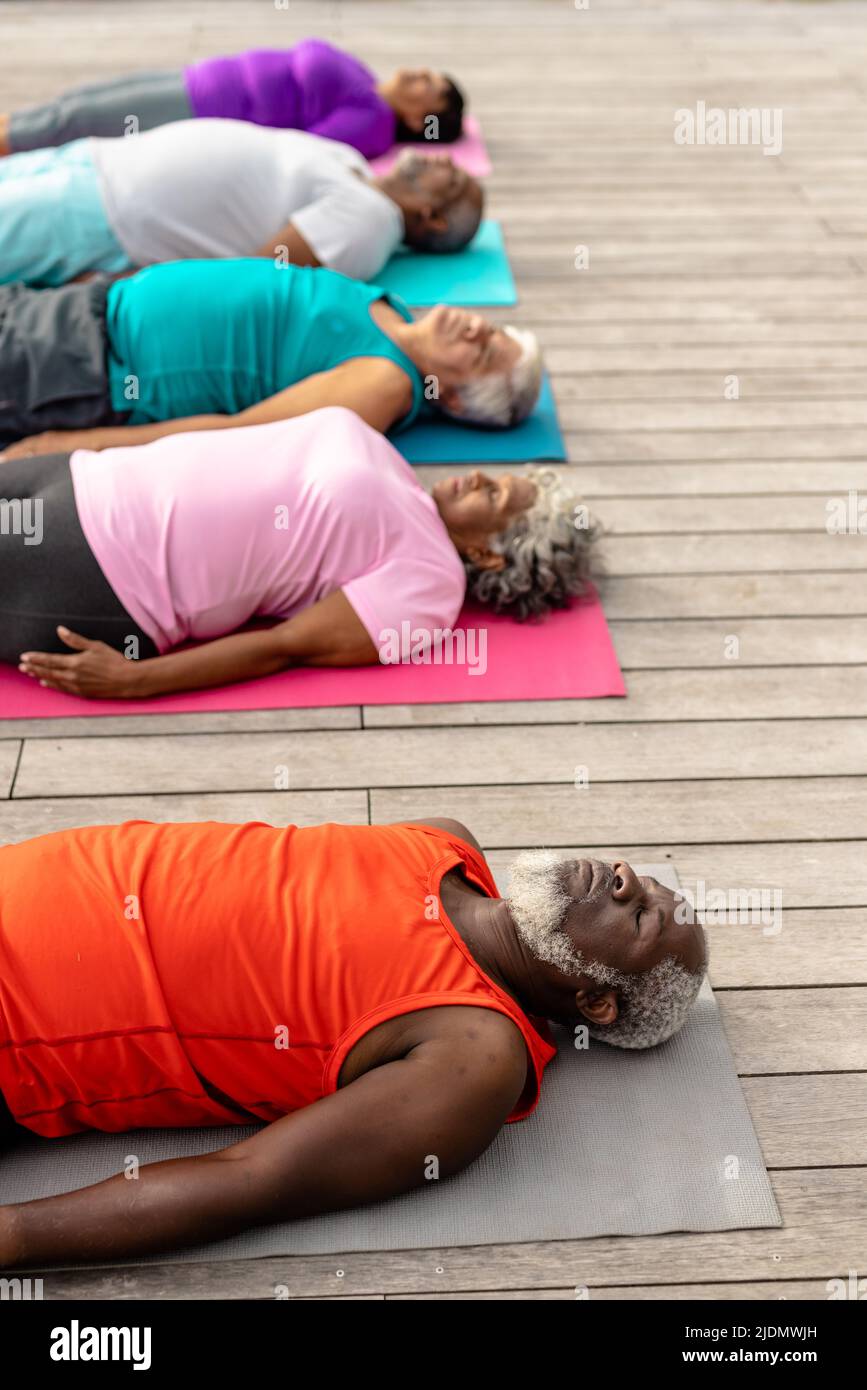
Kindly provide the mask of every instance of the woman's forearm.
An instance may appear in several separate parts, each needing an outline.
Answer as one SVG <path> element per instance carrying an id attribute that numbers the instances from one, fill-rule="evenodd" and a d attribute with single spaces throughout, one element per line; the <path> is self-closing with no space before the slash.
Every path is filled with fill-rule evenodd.
<path id="1" fill-rule="evenodd" d="M 151 423 L 135 426 L 115 426 L 75 432 L 79 448 L 98 450 L 116 447 L 129 447 L 148 443 L 173 434 L 227 428 L 237 423 L 237 418 L 229 415 L 201 415 Z"/>
<path id="2" fill-rule="evenodd" d="M 275 635 L 277 628 L 235 634 L 192 648 L 141 661 L 135 667 L 130 693 L 139 698 L 227 684 L 269 675 L 284 669 L 292 662 L 279 638 Z"/>

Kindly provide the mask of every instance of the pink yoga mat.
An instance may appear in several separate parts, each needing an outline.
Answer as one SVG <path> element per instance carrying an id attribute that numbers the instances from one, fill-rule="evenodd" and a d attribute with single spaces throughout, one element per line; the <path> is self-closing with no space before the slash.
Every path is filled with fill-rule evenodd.
<path id="1" fill-rule="evenodd" d="M 488 176 L 493 169 L 478 123 L 472 116 L 468 116 L 463 123 L 464 133 L 456 142 L 442 145 L 422 142 L 398 143 L 384 154 L 369 161 L 377 174 L 384 174 L 390 171 L 402 151 L 406 149 L 429 154 L 448 153 L 456 164 L 475 177 L 482 178 Z"/>
<path id="2" fill-rule="evenodd" d="M 455 627 L 466 634 L 466 664 L 406 664 L 330 670 L 298 669 L 241 684 L 138 701 L 89 700 L 46 689 L 8 665 L 0 667 L 0 719 L 22 718 L 343 706 L 582 698 L 626 695 L 624 683 L 598 596 L 552 615 L 541 624 L 520 624 L 479 609 L 465 609 Z M 487 640 L 482 673 L 480 636 L 484 633 Z M 472 665 L 481 673 L 471 674 Z"/>

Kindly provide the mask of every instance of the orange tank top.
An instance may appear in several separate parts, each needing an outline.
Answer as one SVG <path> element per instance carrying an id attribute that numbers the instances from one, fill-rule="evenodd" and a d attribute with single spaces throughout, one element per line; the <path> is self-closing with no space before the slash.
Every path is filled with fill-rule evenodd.
<path id="1" fill-rule="evenodd" d="M 135 1127 L 200 1126 L 275 1120 L 336 1090 L 342 1061 L 362 1035 L 385 1020 L 421 1008 L 455 1004 L 495 1009 L 509 1016 L 523 1032 L 528 1054 L 528 1084 L 508 1120 L 521 1120 L 536 1107 L 544 1067 L 556 1053 L 545 1021 L 531 1019 L 477 964 L 438 901 L 439 882 L 447 871 L 462 864 L 467 878 L 492 898 L 499 895 L 485 860 L 467 843 L 433 827 L 325 825 L 307 828 L 246 824 L 160 824 L 140 821 L 56 832 L 0 850 L 0 1090 L 17 1122 L 49 1138 L 91 1128 L 117 1132 Z"/>

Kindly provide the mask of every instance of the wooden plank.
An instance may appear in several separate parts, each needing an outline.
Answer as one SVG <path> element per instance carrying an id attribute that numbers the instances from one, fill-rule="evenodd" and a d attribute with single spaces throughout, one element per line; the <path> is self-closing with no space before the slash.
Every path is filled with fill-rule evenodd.
<path id="1" fill-rule="evenodd" d="M 711 285 L 705 277 L 684 274 L 675 281 L 654 277 L 628 279 L 571 274 L 557 287 L 542 284 L 521 286 L 521 306 L 526 305 L 534 317 L 543 313 L 547 321 L 556 322 L 572 319 L 604 320 L 604 308 L 609 299 L 619 312 L 614 317 L 631 317 L 626 311 L 630 305 L 635 306 L 637 319 L 645 316 L 640 306 L 657 306 L 661 330 L 665 331 L 666 319 L 688 320 L 687 305 L 696 304 L 696 319 L 706 317 L 702 305 L 731 305 L 732 318 L 776 317 L 786 328 L 799 321 L 827 322 L 842 316 L 864 319 L 867 287 L 853 275 L 844 277 L 815 274 L 800 278 L 796 288 L 790 276 L 771 274 L 748 286 L 737 276 L 715 278 Z M 681 218 L 688 236 L 692 217 L 706 218 L 706 212 L 669 201 L 660 205 L 658 214 L 641 205 L 641 215 Z M 738 215 L 762 217 L 768 210 L 764 207 L 751 211 L 739 203 Z M 552 214 L 547 199 L 537 212 L 541 221 L 547 224 Z M 513 206 L 500 197 L 497 204 L 504 217 Z M 721 312 L 709 316 L 726 320 L 730 316 Z"/>
<path id="2" fill-rule="evenodd" d="M 123 735 L 221 732 L 294 731 L 308 729 L 348 729 L 361 727 L 361 712 L 357 706 L 292 709 L 284 708 L 223 711 L 204 711 L 181 714 L 135 714 L 134 707 L 124 715 L 101 715 L 89 713 L 85 716 L 0 720 L 0 731 L 17 734 L 21 738 L 95 736 L 105 733 Z"/>
<path id="3" fill-rule="evenodd" d="M 638 845 L 748 843 L 752 841 L 816 841 L 845 839 L 860 835 L 867 820 L 867 784 L 863 778 L 805 778 L 695 781 L 691 780 L 628 784 L 597 782 L 579 791 L 559 785 L 485 786 L 372 789 L 370 794 L 372 822 L 395 821 L 433 815 L 453 817 L 467 825 L 483 844 L 500 848 L 531 845 L 596 847 Z M 685 766 L 680 759 L 671 770 L 680 772 Z M 736 752 L 731 765 L 738 766 Z"/>
<path id="4" fill-rule="evenodd" d="M 632 275 L 676 276 L 682 270 L 695 275 L 705 275 L 711 280 L 716 276 L 740 275 L 745 277 L 762 276 L 772 271 L 799 276 L 813 272 L 843 275 L 850 271 L 859 260 L 836 251 L 833 243 L 829 243 L 831 249 L 825 252 L 778 251 L 774 254 L 756 250 L 750 253 L 720 255 L 702 254 L 700 245 L 682 253 L 610 256 L 597 248 L 592 265 L 598 264 L 601 273 L 626 277 Z M 529 255 L 512 257 L 512 269 L 519 279 L 540 280 L 557 278 L 566 267 L 557 262 L 550 264 L 538 261 Z M 624 202 L 632 202 L 634 189 L 624 194 Z M 734 202 L 741 202 L 740 190 L 731 194 Z"/>
<path id="5" fill-rule="evenodd" d="M 704 669 L 678 671 L 675 690 L 670 670 L 629 670 L 627 684 L 627 698 L 420 705 L 365 706 L 365 727 L 424 726 L 449 727 L 453 725 L 576 723 L 705 720 L 741 718 L 829 718 L 867 715 L 867 666 L 782 667 L 771 669 L 730 665 L 716 670 L 710 682 Z"/>
<path id="6" fill-rule="evenodd" d="M 821 1280 L 749 1281 L 711 1284 L 703 1283 L 638 1285 L 615 1287 L 584 1286 L 593 1301 L 713 1301 L 807 1301 L 826 1300 L 829 1296 L 830 1282 Z M 563 1301 L 589 1296 L 579 1288 L 562 1288 L 538 1289 L 478 1290 L 464 1293 L 400 1294 L 387 1295 L 386 1301 Z M 845 1272 L 840 1277 L 845 1288 L 849 1273 Z"/>
<path id="7" fill-rule="evenodd" d="M 128 1301 L 166 1296 L 167 1287 L 175 1298 L 273 1298 L 275 1285 L 287 1285 L 291 1296 L 333 1297 L 338 1283 L 342 1296 L 375 1293 L 433 1293 L 561 1286 L 618 1288 L 666 1283 L 678 1285 L 730 1281 L 735 1273 L 739 1283 L 774 1280 L 824 1281 L 861 1267 L 867 1235 L 867 1192 L 860 1169 L 790 1170 L 774 1174 L 774 1186 L 783 1219 L 782 1228 L 721 1232 L 693 1232 L 637 1237 L 598 1237 L 585 1240 L 348 1254 L 339 1257 L 283 1257 L 189 1265 L 127 1266 L 96 1271 L 54 1270 L 46 1281 L 46 1296 L 58 1300 L 97 1296 Z"/>
<path id="8" fill-rule="evenodd" d="M 604 402 L 596 403 L 563 401 L 558 407 L 563 429 L 616 430 L 757 430 L 781 427 L 796 428 L 800 424 L 814 429 L 817 424 L 827 423 L 836 427 L 867 424 L 867 399 L 802 401 L 797 403 L 723 399 L 721 390 L 717 402 L 693 401 L 666 401 L 655 405 L 649 402 Z M 730 364 L 730 370 L 736 372 L 737 362 Z"/>
<path id="9" fill-rule="evenodd" d="M 800 430 L 777 429 L 771 430 L 731 428 L 725 431 L 699 430 L 626 430 L 593 431 L 581 429 L 566 433 L 568 456 L 574 462 L 591 462 L 597 466 L 604 462 L 633 463 L 643 460 L 664 462 L 689 461 L 757 460 L 838 459 L 850 456 L 855 460 L 862 460 L 867 452 L 867 431 L 828 426 L 821 428 L 806 427 Z"/>
<path id="10" fill-rule="evenodd" d="M 803 616 L 835 618 L 842 612 L 861 617 L 867 610 L 867 590 L 853 575 L 846 573 L 820 573 L 810 575 L 809 582 L 793 582 L 792 575 L 760 574 L 691 576 L 688 586 L 677 576 L 606 577 L 601 585 L 605 611 L 609 620 L 673 619 L 723 617 L 798 617 Z"/>
<path id="11" fill-rule="evenodd" d="M 573 786 L 579 770 L 594 783 L 666 781 L 676 766 L 686 778 L 850 776 L 867 773 L 867 721 L 839 719 L 824 721 L 785 720 L 678 723 L 520 726 L 520 739 L 509 726 L 454 727 L 448 735 L 448 760 L 437 757 L 443 741 L 437 729 L 405 727 L 279 735 L 266 734 L 104 738 L 92 745 L 83 739 L 26 741 L 14 789 L 15 798 L 214 791 L 270 791 L 284 773 L 292 790 L 361 787 L 413 787 L 418 798 L 429 783 L 458 786 L 486 782 L 495 767 L 498 782 L 570 784 L 573 797 L 582 798 Z M 732 769 L 732 748 L 737 747 L 737 772 Z"/>
<path id="12" fill-rule="evenodd" d="M 572 373 L 571 367 L 568 373 L 553 375 L 552 384 L 557 400 L 638 402 L 669 399 L 681 402 L 717 402 L 723 397 L 727 376 L 714 369 L 692 372 L 677 372 L 670 370 L 593 371 Z M 863 369 L 780 371 L 736 371 L 740 399 L 777 401 L 788 399 L 814 400 L 850 397 L 862 388 L 865 376 Z"/>
<path id="13" fill-rule="evenodd" d="M 367 799 L 365 791 L 294 792 L 220 793 L 207 790 L 195 795 L 139 796 L 134 795 L 65 797 L 55 801 L 44 799 L 8 801 L 0 803 L 0 844 L 13 843 L 52 831 L 95 824 L 116 824 L 133 819 L 181 822 L 212 820 L 234 823 L 261 821 L 277 825 L 313 825 L 328 821 L 356 824 L 368 824 Z"/>
<path id="14" fill-rule="evenodd" d="M 647 535 L 737 533 L 744 536 L 753 533 L 807 532 L 827 534 L 829 519 L 845 515 L 849 504 L 846 493 L 836 496 L 804 494 L 799 496 L 743 499 L 710 495 L 694 499 L 644 498 L 640 502 L 600 499 L 593 505 L 609 535 Z M 867 504 L 865 502 L 863 544 L 867 552 Z M 867 597 L 867 584 L 861 588 Z M 858 514 L 856 509 L 853 513 L 857 524 Z"/>
<path id="15" fill-rule="evenodd" d="M 601 496 L 623 497 L 666 496 L 702 496 L 708 493 L 737 496 L 770 495 L 795 491 L 820 492 L 826 496 L 855 490 L 861 493 L 867 492 L 867 460 L 844 459 L 797 461 L 747 461 L 620 463 L 602 463 L 586 459 L 576 466 L 578 487 L 588 500 Z M 442 475 L 441 470 L 417 470 L 431 472 L 430 483 Z"/>
<path id="16" fill-rule="evenodd" d="M 0 797 L 10 797 L 15 774 L 22 748 L 21 742 L 15 739 L 7 738 L 0 741 Z"/>
<path id="17" fill-rule="evenodd" d="M 744 1078 L 743 1088 L 765 1161 L 770 1169 L 865 1164 L 867 1155 L 867 1073 L 807 1075 Z"/>
<path id="18" fill-rule="evenodd" d="M 615 576 L 652 575 L 765 572 L 784 570 L 803 571 L 864 571 L 867 567 L 867 543 L 861 535 L 798 534 L 794 535 L 764 531 L 747 535 L 724 533 L 708 536 L 686 534 L 679 537 L 676 544 L 666 544 L 657 537 L 604 538 L 599 547 L 599 557 L 606 571 Z"/>
<path id="19" fill-rule="evenodd" d="M 722 333 L 715 327 L 701 335 L 686 332 L 684 344 L 655 342 L 640 330 L 646 325 L 619 324 L 619 340 L 608 330 L 605 343 L 593 343 L 591 334 L 572 348 L 553 347 L 544 351 L 547 368 L 559 381 L 571 372 L 577 375 L 602 370 L 609 372 L 640 372 L 650 365 L 671 375 L 697 370 L 717 373 L 721 381 L 717 402 L 735 408 L 746 401 L 722 401 L 723 377 L 753 370 L 767 371 L 861 369 L 867 362 L 867 343 L 842 341 L 839 332 L 836 342 L 797 343 L 790 346 L 781 334 L 776 342 L 743 343 L 737 335 Z M 721 423 L 719 416 L 696 422 L 681 408 L 680 415 L 690 423 L 680 424 L 673 414 L 665 418 L 662 409 L 654 416 L 638 414 L 636 405 L 620 428 L 651 429 L 651 417 L 657 429 L 711 428 L 715 420 L 717 428 L 769 428 L 761 421 L 772 414 L 770 405 L 753 402 L 752 418 L 728 415 Z M 598 407 L 601 423 L 589 418 L 575 425 L 576 404 L 564 397 L 561 413 L 565 428 L 605 428 L 602 404 Z M 831 407 L 825 398 L 816 409 L 810 401 L 810 427 L 816 427 L 829 418 Z M 538 334 L 544 346 L 548 329 Z M 829 420 L 841 429 L 845 422 Z M 693 403 L 693 417 L 696 412 L 697 401 Z M 510 323 L 519 317 L 512 313 Z"/>
<path id="20" fill-rule="evenodd" d="M 867 655 L 867 621 L 861 618 L 795 618 L 755 619 L 740 617 L 713 621 L 685 620 L 674 623 L 668 621 L 612 622 L 609 626 L 623 670 L 693 668 L 724 668 L 735 663 L 747 666 L 807 666 L 817 664 L 863 664 Z M 630 544 L 638 546 L 649 544 L 639 538 Z M 737 649 L 731 645 L 733 637 L 737 639 Z"/>
<path id="21" fill-rule="evenodd" d="M 867 988 L 854 987 L 821 989 L 724 991 L 717 994 L 725 1029 L 734 1055 L 738 1073 L 775 1074 L 787 1072 L 834 1072 L 867 1070 Z"/>
<path id="22" fill-rule="evenodd" d="M 708 922 L 702 913 L 712 944 L 712 977 L 716 988 L 775 988 L 840 985 L 867 981 L 867 906 L 852 908 L 804 909 L 776 908 L 772 894 L 762 895 L 761 889 L 728 884 L 711 875 L 707 887 L 725 890 L 730 906 L 723 921 Z M 789 897 L 785 888 L 779 892 L 783 906 Z M 794 869 L 791 877 L 801 876 Z"/>
<path id="23" fill-rule="evenodd" d="M 858 317 L 808 315 L 801 320 L 776 316 L 754 302 L 739 315 L 708 312 L 725 306 L 719 299 L 706 306 L 693 299 L 670 298 L 667 302 L 668 316 L 655 298 L 620 301 L 621 317 L 616 319 L 605 314 L 607 296 L 592 298 L 585 292 L 586 280 L 575 285 L 574 308 L 570 296 L 558 303 L 569 310 L 567 322 L 549 319 L 535 302 L 521 316 L 523 322 L 540 331 L 551 369 L 558 367 L 554 349 L 569 349 L 572 355 L 564 358 L 567 369 L 580 370 L 580 350 L 587 344 L 597 349 L 652 344 L 655 349 L 720 346 L 737 349 L 737 357 L 746 346 L 778 348 L 783 355 L 778 365 L 784 369 L 825 368 L 834 359 L 824 355 L 831 347 L 852 348 L 867 343 L 867 299 L 850 298 L 850 308 L 858 311 Z M 590 372 L 611 369 L 607 352 L 597 351 L 585 370 Z M 657 375 L 661 366 L 655 354 L 638 362 L 634 371 Z M 701 370 L 701 360 L 693 359 L 683 370 Z M 758 358 L 751 365 L 758 370 L 772 370 Z M 575 323 L 583 323 L 577 343 Z M 703 307 L 708 311 L 703 315 L 694 311 Z M 823 295 L 823 309 L 829 296 Z"/>

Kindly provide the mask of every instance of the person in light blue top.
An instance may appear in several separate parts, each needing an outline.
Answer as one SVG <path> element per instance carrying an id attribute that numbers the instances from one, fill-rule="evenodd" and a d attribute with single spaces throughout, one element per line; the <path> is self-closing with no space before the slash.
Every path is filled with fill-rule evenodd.
<path id="1" fill-rule="evenodd" d="M 497 328 L 473 311 L 440 304 L 416 321 L 401 300 L 383 290 L 326 269 L 283 265 L 261 258 L 172 262 L 149 267 L 128 278 L 45 290 L 0 285 L 0 376 L 10 387 L 0 405 L 0 441 L 17 440 L 5 453 L 8 458 L 81 448 L 97 449 L 149 442 L 166 434 L 272 422 L 331 405 L 348 407 L 382 433 L 406 428 L 423 410 L 440 411 L 462 422 L 504 429 L 527 417 L 536 403 L 542 378 L 540 349 L 533 335 L 517 328 Z"/>
<path id="2" fill-rule="evenodd" d="M 91 141 L 82 138 L 54 150 L 39 149 L 19 155 L 13 160 L 0 160 L 0 284 L 22 279 L 21 263 L 27 263 L 29 283 L 53 286 L 64 284 L 80 275 L 82 267 L 112 273 L 129 270 L 130 261 L 109 224 L 100 192 Z"/>

